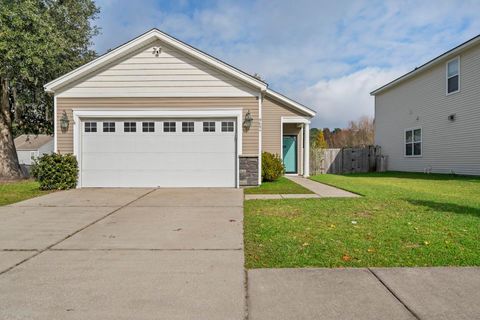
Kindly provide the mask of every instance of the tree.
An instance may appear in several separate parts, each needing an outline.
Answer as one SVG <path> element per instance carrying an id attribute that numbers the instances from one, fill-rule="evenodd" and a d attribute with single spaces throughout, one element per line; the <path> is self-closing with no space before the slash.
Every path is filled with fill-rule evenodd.
<path id="1" fill-rule="evenodd" d="M 92 24 L 99 11 L 93 0 L 0 0 L 0 132 L 0 178 L 18 178 L 22 176 L 13 140 L 15 133 L 51 133 L 53 129 L 53 99 L 44 93 L 43 85 L 63 74 L 95 58 L 95 52 L 90 49 L 92 37 L 98 34 L 98 28 Z"/>
<path id="2" fill-rule="evenodd" d="M 343 146 L 342 143 L 343 138 L 344 134 L 341 128 L 334 128 L 334 129 L 331 133 L 331 143 L 330 147 L 333 148 L 340 148 Z"/>
<path id="3" fill-rule="evenodd" d="M 366 117 L 362 117 L 355 121 L 350 121 L 347 128 L 341 129 L 336 127 L 332 132 L 324 130 L 324 135 L 327 131 L 329 135 L 327 140 L 328 144 L 332 148 L 355 147 L 363 147 L 375 144 L 374 143 L 374 122 L 373 118 Z"/>
<path id="4" fill-rule="evenodd" d="M 332 134 L 332 133 L 329 128 L 324 128 L 323 131 L 323 135 L 328 147 L 331 148 L 333 147 Z"/>
<path id="5" fill-rule="evenodd" d="M 348 133 L 346 141 L 346 146 L 353 147 L 363 147 L 375 144 L 374 143 L 374 122 L 373 118 L 365 116 L 355 121 L 350 121 L 347 129 Z"/>
<path id="6" fill-rule="evenodd" d="M 319 130 L 318 128 L 310 128 L 310 137 L 312 137 L 311 142 L 312 145 L 314 141 L 314 139 L 316 136 Z"/>
<path id="7" fill-rule="evenodd" d="M 318 131 L 315 137 L 314 138 L 314 147 L 323 149 L 328 148 L 327 142 L 325 140 L 324 135 L 322 130 L 318 130 Z"/>

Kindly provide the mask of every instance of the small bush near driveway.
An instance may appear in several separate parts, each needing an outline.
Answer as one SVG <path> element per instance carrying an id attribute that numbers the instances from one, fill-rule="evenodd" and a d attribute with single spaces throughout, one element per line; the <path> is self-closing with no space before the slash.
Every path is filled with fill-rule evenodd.
<path id="1" fill-rule="evenodd" d="M 36 160 L 32 168 L 32 176 L 39 182 L 41 190 L 62 190 L 75 188 L 77 184 L 78 174 L 78 164 L 76 158 L 71 154 L 55 154 L 46 154 Z"/>
<path id="2" fill-rule="evenodd" d="M 281 177 L 284 173 L 284 167 L 282 161 L 278 155 L 266 152 L 262 152 L 262 181 L 270 182 L 276 180 Z"/>
<path id="3" fill-rule="evenodd" d="M 278 267 L 314 267 L 417 266 L 480 266 L 480 178 L 445 175 L 430 175 L 409 173 L 326 175 L 316 176 L 312 179 L 364 195 L 360 198 L 264 200 L 245 201 L 244 208 L 245 213 L 244 226 L 246 264 L 247 268 Z"/>

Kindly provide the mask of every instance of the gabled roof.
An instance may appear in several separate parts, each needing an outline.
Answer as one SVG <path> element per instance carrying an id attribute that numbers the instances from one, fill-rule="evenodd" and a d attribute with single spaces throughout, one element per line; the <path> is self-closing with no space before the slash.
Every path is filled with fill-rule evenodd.
<path id="1" fill-rule="evenodd" d="M 312 117 L 316 114 L 316 112 L 297 102 L 270 89 L 267 89 L 268 85 L 267 83 L 208 54 L 185 43 L 157 29 L 153 29 L 112 50 L 84 65 L 44 85 L 45 91 L 53 93 L 61 88 L 94 72 L 105 66 L 154 41 L 159 40 L 221 71 L 233 77 L 258 89 L 262 92 L 276 100 L 284 103 Z"/>
<path id="2" fill-rule="evenodd" d="M 375 90 L 370 93 L 372 96 L 379 94 L 401 82 L 411 78 L 420 72 L 429 68 L 437 64 L 450 59 L 457 55 L 461 52 L 479 43 L 480 43 L 480 35 L 478 35 L 473 38 L 444 53 L 409 72 L 398 78 Z"/>
<path id="3" fill-rule="evenodd" d="M 270 97 L 277 101 L 282 102 L 312 117 L 317 113 L 313 110 L 289 98 L 277 92 L 270 89 L 267 89 L 266 94 L 267 97 Z"/>
<path id="4" fill-rule="evenodd" d="M 31 134 L 31 135 L 24 134 L 14 139 L 14 143 L 17 151 L 32 151 L 37 150 L 44 145 L 52 141 L 53 140 L 53 136 L 45 135 L 42 134 L 36 135 Z"/>
<path id="5" fill-rule="evenodd" d="M 239 80 L 263 91 L 268 87 L 266 83 L 240 70 L 193 47 L 157 29 L 153 29 L 120 46 L 82 66 L 44 85 L 45 92 L 54 92 L 63 87 L 101 68 L 115 60 L 125 56 L 149 43 L 159 40 L 217 69 Z"/>

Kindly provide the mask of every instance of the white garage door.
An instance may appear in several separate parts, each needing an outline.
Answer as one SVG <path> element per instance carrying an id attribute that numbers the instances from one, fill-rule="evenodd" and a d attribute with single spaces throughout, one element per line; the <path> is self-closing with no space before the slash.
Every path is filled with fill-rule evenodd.
<path id="1" fill-rule="evenodd" d="M 236 187 L 236 128 L 234 119 L 213 120 L 209 119 L 183 120 L 173 119 L 113 119 L 91 120 L 83 119 L 82 123 L 80 171 L 82 187 Z"/>

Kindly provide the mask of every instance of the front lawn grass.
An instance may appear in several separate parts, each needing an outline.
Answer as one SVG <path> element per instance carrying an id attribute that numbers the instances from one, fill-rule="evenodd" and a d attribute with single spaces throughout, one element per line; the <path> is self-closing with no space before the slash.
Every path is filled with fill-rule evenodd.
<path id="1" fill-rule="evenodd" d="M 341 175 L 322 175 L 311 178 L 364 196 L 359 198 L 302 199 L 245 201 L 244 229 L 246 264 L 247 268 L 292 267 L 302 267 L 431 266 L 480 266 L 480 178 L 458 176 L 392 172 L 384 173 Z"/>
<path id="2" fill-rule="evenodd" d="M 263 182 L 259 187 L 246 188 L 244 191 L 245 194 L 309 194 L 313 193 L 312 191 L 284 177 L 280 177 L 278 180 L 271 182 Z"/>
<path id="3" fill-rule="evenodd" d="M 47 191 L 43 191 L 39 189 L 39 184 L 32 180 L 20 180 L 22 181 L 10 182 L 0 182 L 0 206 L 6 205 L 25 200 L 31 198 L 46 194 L 49 192 Z"/>

